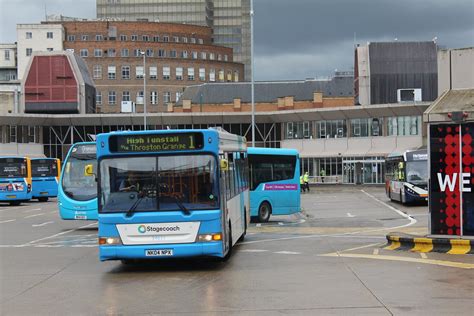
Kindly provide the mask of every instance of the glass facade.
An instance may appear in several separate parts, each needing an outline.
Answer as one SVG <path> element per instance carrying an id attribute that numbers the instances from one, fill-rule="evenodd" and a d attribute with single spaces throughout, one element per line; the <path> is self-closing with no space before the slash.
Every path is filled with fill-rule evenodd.
<path id="1" fill-rule="evenodd" d="M 97 18 L 115 18 L 124 19 L 130 21 L 141 21 L 145 20 L 152 21 L 193 24 L 211 27 L 213 30 L 213 36 L 214 44 L 232 48 L 234 52 L 234 61 L 244 63 L 245 67 L 245 79 L 249 81 L 251 72 L 250 63 L 250 0 L 123 0 L 117 1 L 101 0 L 97 0 Z M 196 38 L 190 38 L 191 42 L 196 42 Z M 202 39 L 197 39 L 198 43 L 202 44 Z"/>

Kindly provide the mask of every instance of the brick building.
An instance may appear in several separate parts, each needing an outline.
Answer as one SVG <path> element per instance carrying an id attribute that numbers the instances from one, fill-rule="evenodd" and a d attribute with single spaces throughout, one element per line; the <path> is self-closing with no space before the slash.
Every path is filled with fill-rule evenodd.
<path id="1" fill-rule="evenodd" d="M 97 92 L 96 101 L 98 113 L 120 113 L 122 102 L 135 102 L 137 112 L 143 112 L 143 77 L 146 73 L 147 112 L 165 112 L 169 103 L 176 103 L 186 86 L 209 82 L 237 82 L 243 80 L 243 64 L 233 62 L 233 49 L 212 44 L 212 31 L 210 27 L 181 24 L 150 22 L 92 21 L 58 21 L 45 23 L 60 23 L 64 28 L 65 35 L 64 50 L 73 50 L 85 60 L 96 86 Z M 144 71 L 142 51 L 146 54 L 146 68 Z"/>

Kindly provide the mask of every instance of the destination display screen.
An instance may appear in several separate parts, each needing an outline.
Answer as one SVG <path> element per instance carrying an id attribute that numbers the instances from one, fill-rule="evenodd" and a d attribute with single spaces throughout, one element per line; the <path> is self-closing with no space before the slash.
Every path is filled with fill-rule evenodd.
<path id="1" fill-rule="evenodd" d="M 114 135 L 109 137 L 109 148 L 111 152 L 121 153 L 130 152 L 149 152 L 172 151 L 180 151 L 202 149 L 204 142 L 202 133 L 174 133 L 172 134 L 153 134 L 131 135 Z"/>
<path id="2" fill-rule="evenodd" d="M 94 144 L 88 144 L 86 145 L 79 145 L 73 148 L 72 151 L 72 157 L 82 159 L 86 158 L 90 159 L 90 157 L 95 157 L 96 155 L 96 145 Z"/>

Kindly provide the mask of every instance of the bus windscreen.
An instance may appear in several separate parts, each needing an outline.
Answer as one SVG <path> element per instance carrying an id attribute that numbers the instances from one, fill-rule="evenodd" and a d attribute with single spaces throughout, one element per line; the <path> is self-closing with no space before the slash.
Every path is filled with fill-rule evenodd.
<path id="1" fill-rule="evenodd" d="M 27 165 L 25 160 L 21 158 L 1 158 L 0 161 L 0 178 L 9 178 L 22 177 L 26 177 L 27 173 Z"/>
<path id="2" fill-rule="evenodd" d="M 53 159 L 42 159 L 38 160 L 33 160 L 31 161 L 32 171 L 32 176 L 35 177 L 57 177 L 58 175 L 57 161 Z"/>

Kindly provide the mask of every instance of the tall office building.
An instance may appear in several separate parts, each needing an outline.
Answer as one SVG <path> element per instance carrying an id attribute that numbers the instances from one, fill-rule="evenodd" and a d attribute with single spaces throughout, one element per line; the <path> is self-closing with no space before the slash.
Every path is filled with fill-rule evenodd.
<path id="1" fill-rule="evenodd" d="M 251 71 L 250 52 L 250 0 L 97 0 L 97 18 L 109 18 L 122 19 L 128 21 L 144 21 L 142 20 L 165 22 L 193 24 L 207 26 L 213 28 L 213 36 L 214 44 L 232 48 L 234 52 L 234 62 L 244 63 L 245 67 L 245 80 L 250 80 Z"/>

